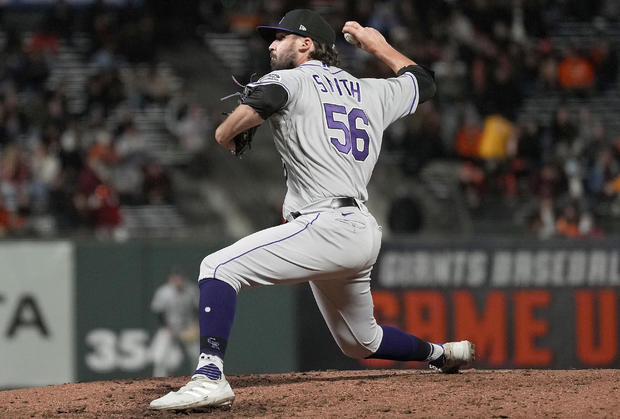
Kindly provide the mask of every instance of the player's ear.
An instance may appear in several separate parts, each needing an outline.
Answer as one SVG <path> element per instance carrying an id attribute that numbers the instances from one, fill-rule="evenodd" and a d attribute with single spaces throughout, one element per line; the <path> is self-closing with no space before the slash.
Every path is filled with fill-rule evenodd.
<path id="1" fill-rule="evenodd" d="M 306 38 L 303 38 L 299 46 L 299 50 L 303 53 L 308 52 L 312 52 L 314 48 L 314 43 L 312 39 L 308 37 L 304 37 Z"/>

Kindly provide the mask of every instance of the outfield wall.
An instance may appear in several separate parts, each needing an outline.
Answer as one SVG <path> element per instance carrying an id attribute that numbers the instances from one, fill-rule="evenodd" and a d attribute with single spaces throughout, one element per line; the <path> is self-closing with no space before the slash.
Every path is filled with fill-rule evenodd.
<path id="1" fill-rule="evenodd" d="M 393 240 L 384 243 L 372 280 L 376 316 L 380 322 L 397 325 L 423 338 L 439 341 L 469 338 L 477 344 L 479 359 L 477 368 L 620 368 L 620 253 L 617 240 L 528 242 L 504 240 L 446 241 Z M 210 243 L 142 243 L 0 242 L 0 388 L 129 377 L 144 377 L 152 375 L 150 348 L 156 327 L 156 319 L 149 309 L 150 299 L 172 266 L 181 267 L 193 281 L 202 257 L 220 246 Z M 254 288 L 241 293 L 226 365 L 228 374 L 272 372 L 331 368 L 408 367 L 413 365 L 383 361 L 358 361 L 345 358 L 334 344 L 306 285 Z M 174 375 L 188 375 L 195 360 L 185 360 L 179 350 Z"/>
<path id="2" fill-rule="evenodd" d="M 435 341 L 469 339 L 476 342 L 481 367 L 500 368 L 557 368 L 620 367 L 618 339 L 620 311 L 620 253 L 617 240 L 585 242 L 522 242 L 504 240 L 456 242 L 456 244 L 391 242 L 385 246 L 377 270 L 376 311 L 385 321 L 394 322 Z"/>
<path id="3" fill-rule="evenodd" d="M 76 377 L 74 365 L 75 359 L 75 330 L 73 323 L 76 311 L 74 292 L 75 280 L 73 268 L 73 246 L 66 242 L 49 243 L 27 242 L 10 243 L 0 243 L 0 388 L 4 386 L 31 386 L 74 381 Z"/>

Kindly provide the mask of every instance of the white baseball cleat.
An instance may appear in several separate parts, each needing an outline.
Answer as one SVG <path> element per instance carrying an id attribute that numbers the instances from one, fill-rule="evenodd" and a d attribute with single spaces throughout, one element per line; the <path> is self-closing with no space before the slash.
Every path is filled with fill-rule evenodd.
<path id="1" fill-rule="evenodd" d="M 150 404 L 150 408 L 161 410 L 178 410 L 205 407 L 228 407 L 232 405 L 235 397 L 234 393 L 231 388 L 222 371 L 223 365 L 220 359 L 211 355 L 201 354 L 195 373 L 187 384 L 175 392 L 171 392 L 157 399 L 153 400 Z"/>
<path id="2" fill-rule="evenodd" d="M 475 345 L 466 340 L 457 342 L 449 342 L 442 345 L 444 349 L 444 354 L 436 360 L 429 363 L 430 368 L 446 374 L 450 374 L 457 373 L 461 367 L 469 367 L 475 359 Z"/>

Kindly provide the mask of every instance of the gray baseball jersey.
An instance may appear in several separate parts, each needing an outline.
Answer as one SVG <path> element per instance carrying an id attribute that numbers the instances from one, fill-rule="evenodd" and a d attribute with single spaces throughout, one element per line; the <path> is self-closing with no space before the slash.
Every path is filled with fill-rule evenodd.
<path id="1" fill-rule="evenodd" d="M 228 283 L 237 291 L 245 287 L 288 283 L 309 282 L 317 304 L 335 340 L 345 354 L 357 358 L 363 358 L 377 351 L 382 338 L 382 330 L 376 323 L 370 289 L 371 273 L 380 249 L 381 230 L 375 219 L 361 203 L 367 200 L 367 186 L 380 151 L 383 131 L 389 124 L 415 111 L 424 89 L 418 90 L 418 78 L 406 69 L 400 76 L 387 79 L 359 79 L 338 68 L 327 66 L 318 61 L 309 61 L 294 69 L 273 71 L 249 87 L 265 86 L 250 105 L 271 124 L 276 146 L 285 164 L 288 190 L 284 205 L 284 214 L 289 222 L 254 233 L 204 258 L 201 264 L 199 278 L 214 278 Z M 355 198 L 358 205 L 332 206 L 333 198 Z M 275 88 L 269 84 L 277 84 L 286 91 L 286 97 L 280 88 Z M 271 102 L 274 106 L 260 106 Z"/>
<path id="2" fill-rule="evenodd" d="M 338 197 L 353 197 L 363 202 L 368 200 L 367 186 L 378 158 L 382 142 L 383 130 L 394 121 L 415 111 L 419 100 L 417 80 L 411 73 L 407 72 L 398 77 L 383 79 L 357 78 L 342 69 L 328 66 L 319 61 L 311 60 L 293 69 L 273 71 L 248 86 L 252 87 L 268 84 L 278 84 L 286 90 L 288 97 L 284 107 L 269 118 L 276 146 L 284 162 L 288 192 L 284 203 L 283 214 L 299 210 L 327 198 Z"/>

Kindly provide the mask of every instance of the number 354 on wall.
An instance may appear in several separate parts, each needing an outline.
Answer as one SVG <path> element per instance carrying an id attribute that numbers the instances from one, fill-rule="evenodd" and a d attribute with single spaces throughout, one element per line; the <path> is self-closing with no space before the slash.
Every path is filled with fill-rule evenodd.
<path id="1" fill-rule="evenodd" d="M 154 338 L 151 342 L 150 332 L 143 328 L 123 329 L 119 331 L 103 328 L 90 330 L 86 335 L 85 342 L 89 348 L 84 359 L 86 365 L 89 369 L 98 373 L 106 373 L 114 371 L 139 371 L 153 363 Z M 183 352 L 177 347 L 172 347 L 169 361 L 178 365 L 169 365 L 173 369 L 177 367 L 182 363 Z"/>

